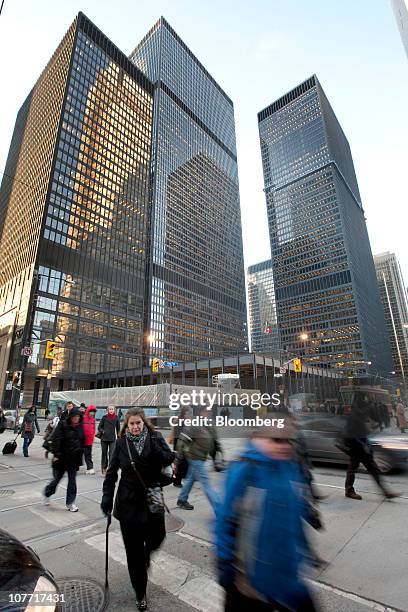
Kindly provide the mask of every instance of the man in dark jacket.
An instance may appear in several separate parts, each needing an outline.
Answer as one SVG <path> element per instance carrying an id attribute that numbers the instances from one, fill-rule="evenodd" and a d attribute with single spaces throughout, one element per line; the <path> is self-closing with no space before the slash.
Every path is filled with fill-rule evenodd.
<path id="1" fill-rule="evenodd" d="M 194 506 L 188 502 L 188 497 L 195 481 L 199 481 L 208 500 L 215 511 L 218 501 L 217 493 L 213 490 L 210 484 L 206 463 L 208 456 L 215 456 L 215 452 L 220 448 L 216 433 L 216 427 L 203 425 L 194 426 L 188 427 L 180 434 L 177 445 L 177 452 L 178 460 L 185 456 L 188 462 L 188 469 L 186 477 L 177 502 L 177 506 L 183 509 L 189 510 L 193 510 Z M 205 406 L 200 412 L 199 416 L 205 424 L 205 418 L 211 419 L 211 414 Z"/>
<path id="2" fill-rule="evenodd" d="M 44 504 L 49 505 L 49 499 L 55 492 L 59 483 L 66 472 L 68 477 L 68 485 L 66 495 L 66 505 L 68 510 L 72 512 L 78 512 L 78 507 L 74 504 L 77 492 L 76 479 L 76 474 L 80 465 L 82 465 L 83 450 L 85 443 L 85 439 L 82 422 L 83 418 L 80 412 L 77 408 L 73 408 L 65 419 L 59 422 L 53 435 L 53 479 L 44 489 Z"/>
<path id="3" fill-rule="evenodd" d="M 60 419 L 63 420 L 67 419 L 71 411 L 74 407 L 74 403 L 72 401 L 68 401 L 67 403 L 66 401 L 65 407 L 60 416 Z"/>
<path id="4" fill-rule="evenodd" d="M 389 492 L 384 484 L 378 467 L 374 460 L 368 439 L 369 431 L 368 421 L 372 414 L 372 410 L 367 396 L 359 394 L 356 399 L 352 407 L 351 413 L 348 415 L 344 432 L 344 449 L 350 457 L 349 464 L 346 475 L 345 486 L 345 496 L 354 500 L 361 500 L 362 498 L 354 489 L 355 474 L 361 462 L 375 481 L 385 497 L 388 499 L 396 498 L 399 494 Z"/>
<path id="5" fill-rule="evenodd" d="M 108 466 L 114 450 L 115 442 L 120 430 L 120 423 L 116 413 L 115 406 L 109 405 L 107 408 L 107 412 L 102 418 L 98 426 L 98 431 L 101 441 L 101 467 L 102 475 L 105 475 Z"/>

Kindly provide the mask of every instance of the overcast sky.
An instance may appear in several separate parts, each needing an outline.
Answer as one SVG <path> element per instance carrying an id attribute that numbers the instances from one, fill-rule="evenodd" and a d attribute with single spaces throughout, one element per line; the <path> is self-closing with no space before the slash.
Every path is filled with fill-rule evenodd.
<path id="1" fill-rule="evenodd" d="M 245 260 L 247 266 L 270 257 L 257 122 L 257 112 L 313 74 L 317 75 L 350 143 L 374 254 L 388 250 L 397 253 L 408 285 L 407 185 L 408 169 L 408 64 L 389 0 L 115 0 L 5 0 L 0 22 L 0 171 L 4 168 L 17 111 L 77 13 L 80 9 L 127 55 L 162 14 L 167 19 L 180 36 L 233 100 L 235 109 Z"/>

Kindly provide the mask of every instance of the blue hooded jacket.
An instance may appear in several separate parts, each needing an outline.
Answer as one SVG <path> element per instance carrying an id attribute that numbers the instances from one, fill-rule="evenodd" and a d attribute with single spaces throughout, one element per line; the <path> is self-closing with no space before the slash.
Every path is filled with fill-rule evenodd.
<path id="1" fill-rule="evenodd" d="M 239 460 L 232 462 L 228 470 L 225 491 L 225 497 L 218 510 L 216 522 L 216 548 L 220 572 L 220 582 L 226 589 L 231 588 L 238 573 L 242 571 L 250 586 L 270 602 L 275 601 L 291 609 L 297 609 L 297 605 L 307 594 L 307 589 L 298 576 L 300 566 L 308 549 L 301 518 L 307 519 L 309 510 L 303 496 L 304 480 L 296 463 L 291 461 L 275 460 L 262 453 L 250 442 Z"/>

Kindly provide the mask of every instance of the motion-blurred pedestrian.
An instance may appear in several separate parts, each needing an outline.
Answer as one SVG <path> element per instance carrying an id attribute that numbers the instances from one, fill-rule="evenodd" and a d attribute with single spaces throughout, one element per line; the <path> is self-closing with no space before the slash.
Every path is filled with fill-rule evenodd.
<path id="1" fill-rule="evenodd" d="M 354 488 L 355 474 L 361 462 L 377 484 L 386 498 L 391 499 L 398 496 L 398 494 L 390 492 L 385 485 L 381 477 L 379 468 L 375 462 L 370 444 L 368 439 L 369 431 L 368 421 L 372 414 L 370 403 L 368 397 L 361 393 L 356 393 L 356 397 L 351 409 L 351 413 L 348 415 L 344 432 L 344 445 L 342 449 L 350 457 L 345 482 L 345 496 L 354 500 L 362 500 L 361 495 L 357 494 Z"/>
<path id="2" fill-rule="evenodd" d="M 101 509 L 106 514 L 112 512 L 115 488 L 119 469 L 121 473 L 113 514 L 119 520 L 127 558 L 128 569 L 132 585 L 135 590 L 138 610 L 147 610 L 146 592 L 147 580 L 147 570 L 150 564 L 150 554 L 158 549 L 165 537 L 164 503 L 160 487 L 162 468 L 171 464 L 175 456 L 160 433 L 156 431 L 141 409 L 130 409 L 125 416 L 122 428 L 114 449 L 104 482 Z"/>
<path id="3" fill-rule="evenodd" d="M 401 433 L 404 433 L 406 428 L 408 427 L 407 420 L 405 414 L 405 409 L 403 404 L 399 401 L 396 405 L 396 417 L 398 426 L 400 429 Z"/>
<path id="4" fill-rule="evenodd" d="M 178 442 L 180 435 L 185 427 L 184 424 L 184 420 L 191 417 L 191 410 L 189 406 L 181 406 L 180 412 L 177 418 L 177 424 L 173 426 L 170 435 L 167 440 L 168 443 L 173 445 L 173 449 L 176 451 Z M 182 488 L 182 479 L 186 476 L 188 469 L 188 463 L 184 454 L 182 454 L 175 460 L 175 472 L 173 480 L 173 484 L 175 487 Z"/>
<path id="5" fill-rule="evenodd" d="M 53 478 L 49 484 L 44 488 L 44 501 L 45 505 L 49 505 L 49 499 L 55 492 L 60 481 L 66 472 L 68 477 L 68 485 L 66 493 L 66 506 L 69 511 L 73 512 L 77 512 L 78 508 L 75 503 L 77 493 L 76 476 L 78 470 L 82 463 L 83 452 L 85 439 L 82 422 L 83 418 L 78 408 L 72 408 L 67 417 L 59 422 L 53 436 L 53 451 L 54 457 L 52 461 L 53 473 Z"/>
<path id="6" fill-rule="evenodd" d="M 204 492 L 215 512 L 218 501 L 218 496 L 211 486 L 206 463 L 207 459 L 217 451 L 218 441 L 215 427 L 210 425 L 206 425 L 204 420 L 202 425 L 195 425 L 190 427 L 186 427 L 180 434 L 177 444 L 177 461 L 179 461 L 185 456 L 188 463 L 188 470 L 181 490 L 177 502 L 177 507 L 188 510 L 194 510 L 194 506 L 188 502 L 188 498 L 195 481 L 200 482 Z M 199 416 L 203 419 L 210 418 L 208 409 L 204 406 L 200 411 Z"/>
<path id="7" fill-rule="evenodd" d="M 36 408 L 33 404 L 28 410 L 25 414 L 21 426 L 21 436 L 23 439 L 23 453 L 24 457 L 29 457 L 28 449 L 32 442 L 34 438 L 35 434 L 35 428 L 39 434 L 40 430 L 38 423 L 36 413 Z"/>
<path id="8" fill-rule="evenodd" d="M 308 556 L 308 545 L 305 537 L 302 519 L 309 520 L 309 506 L 305 503 L 303 479 L 296 460 L 292 443 L 295 432 L 287 416 L 281 418 L 284 422 L 283 427 L 266 427 L 255 433 L 240 458 L 230 463 L 227 474 L 224 499 L 219 507 L 216 522 L 216 552 L 218 564 L 219 581 L 226 591 L 225 612 L 264 612 L 276 610 L 313 612 L 315 607 L 307 588 L 300 576 L 300 568 Z"/>

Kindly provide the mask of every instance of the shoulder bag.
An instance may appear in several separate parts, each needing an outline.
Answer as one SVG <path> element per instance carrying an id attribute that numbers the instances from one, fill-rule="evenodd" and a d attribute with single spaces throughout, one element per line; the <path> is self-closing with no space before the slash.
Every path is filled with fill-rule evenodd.
<path id="1" fill-rule="evenodd" d="M 146 494 L 146 498 L 148 509 L 151 514 L 155 516 L 164 516 L 166 510 L 169 514 L 170 512 L 165 502 L 161 486 L 146 487 L 146 485 L 140 475 L 136 467 L 129 444 L 129 440 L 125 437 L 127 449 L 131 465 L 139 481 L 142 485 L 144 489 Z"/>

